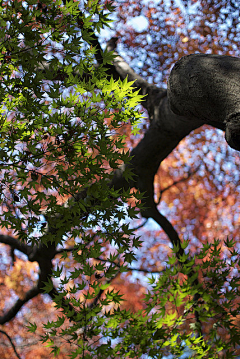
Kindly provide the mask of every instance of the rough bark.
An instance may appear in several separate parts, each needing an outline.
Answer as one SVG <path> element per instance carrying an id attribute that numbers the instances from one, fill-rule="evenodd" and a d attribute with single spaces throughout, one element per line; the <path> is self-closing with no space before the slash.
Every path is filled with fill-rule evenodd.
<path id="1" fill-rule="evenodd" d="M 145 96 L 145 100 L 142 104 L 149 113 L 150 125 L 143 138 L 135 148 L 131 152 L 132 159 L 131 164 L 133 171 L 136 174 L 135 181 L 132 185 L 147 193 L 146 206 L 147 208 L 142 215 L 147 218 L 155 216 L 152 208 L 155 208 L 153 188 L 153 183 L 154 177 L 161 163 L 172 151 L 176 147 L 180 141 L 192 131 L 204 124 L 207 123 L 221 129 L 226 125 L 222 122 L 211 119 L 207 122 L 202 119 L 195 116 L 189 118 L 189 114 L 182 116 L 173 112 L 170 107 L 167 93 L 165 89 L 156 86 L 149 83 L 139 75 L 136 74 L 124 60 L 115 52 L 116 57 L 113 63 L 113 73 L 118 73 L 121 79 L 128 77 L 129 81 L 136 80 L 134 86 L 142 92 Z M 118 189 L 123 185 L 123 178 L 118 172 L 115 177 L 114 184 Z M 170 232 L 167 233 L 171 241 Z"/>
<path id="2" fill-rule="evenodd" d="M 235 149 L 240 150 L 240 59 L 234 57 L 217 55 L 203 54 L 194 54 L 182 58 L 176 63 L 171 72 L 168 83 L 168 95 L 170 106 L 173 112 L 178 115 L 187 117 L 191 121 L 198 119 L 210 124 L 217 123 L 227 126 L 225 136 L 229 145 Z"/>

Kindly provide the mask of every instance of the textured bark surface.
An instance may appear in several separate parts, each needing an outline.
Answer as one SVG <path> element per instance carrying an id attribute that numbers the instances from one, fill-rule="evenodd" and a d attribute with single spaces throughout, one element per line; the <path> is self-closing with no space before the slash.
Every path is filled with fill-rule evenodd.
<path id="1" fill-rule="evenodd" d="M 171 72 L 168 83 L 168 95 L 170 106 L 173 112 L 181 116 L 187 116 L 191 122 L 195 118 L 211 124 L 215 122 L 225 124 L 226 128 L 226 139 L 229 145 L 235 149 L 240 150 L 240 59 L 228 56 L 199 54 L 194 54 L 182 58 L 176 63 Z"/>

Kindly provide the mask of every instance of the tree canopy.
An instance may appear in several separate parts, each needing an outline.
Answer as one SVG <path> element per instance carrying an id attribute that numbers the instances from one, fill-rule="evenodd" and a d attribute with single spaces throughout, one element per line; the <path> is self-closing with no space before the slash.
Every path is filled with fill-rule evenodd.
<path id="1" fill-rule="evenodd" d="M 236 358 L 240 355 L 239 310 L 239 165 L 239 151 L 238 118 L 238 72 L 239 10 L 236 1 L 136 1 L 59 1 L 14 1 L 1 1 L 0 37 L 1 97 L 0 129 L 1 199 L 1 264 L 0 268 L 1 288 L 0 343 L 4 358 L 121 358 Z M 166 85 L 170 73 L 168 91 Z"/>

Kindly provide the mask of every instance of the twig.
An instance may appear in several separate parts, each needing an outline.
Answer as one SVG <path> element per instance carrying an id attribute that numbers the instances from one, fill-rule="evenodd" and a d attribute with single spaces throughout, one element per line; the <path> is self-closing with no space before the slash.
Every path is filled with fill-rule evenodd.
<path id="1" fill-rule="evenodd" d="M 20 355 L 18 354 L 15 346 L 11 338 L 5 331 L 1 330 L 0 329 L 0 333 L 5 334 L 3 335 L 7 336 L 8 339 L 16 355 L 18 359 L 21 359 Z"/>
<path id="2" fill-rule="evenodd" d="M 143 223 L 136 227 L 132 228 L 132 231 L 135 231 L 143 227 L 143 225 L 144 227 L 148 220 L 147 218 Z"/>
<path id="3" fill-rule="evenodd" d="M 172 187 L 175 186 L 180 183 L 189 180 L 190 177 L 196 173 L 199 169 L 203 162 L 202 162 L 192 171 L 189 170 L 188 175 L 187 173 L 187 177 L 180 178 L 179 180 L 173 182 L 173 183 L 161 190 L 160 191 L 159 199 L 158 200 L 157 204 L 159 204 L 161 200 L 162 196 L 163 193 L 168 190 Z"/>

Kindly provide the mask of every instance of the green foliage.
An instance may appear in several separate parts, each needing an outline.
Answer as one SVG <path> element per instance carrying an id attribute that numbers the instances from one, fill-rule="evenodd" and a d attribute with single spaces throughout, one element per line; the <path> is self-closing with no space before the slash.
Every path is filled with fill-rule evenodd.
<path id="1" fill-rule="evenodd" d="M 183 355 L 188 353 L 190 358 L 218 358 L 222 356 L 226 358 L 237 358 L 236 351 L 240 341 L 240 332 L 237 318 L 240 308 L 238 299 L 240 294 L 240 279 L 235 270 L 239 265 L 239 256 L 233 249 L 234 243 L 228 240 L 224 243 L 228 249 L 229 260 L 221 259 L 220 253 L 221 241 L 215 240 L 213 244 L 206 245 L 194 257 L 180 265 L 176 265 L 177 260 L 174 254 L 166 264 L 166 270 L 156 279 L 150 278 L 151 289 L 145 298 L 146 310 L 133 314 L 127 312 L 111 319 L 108 323 L 109 330 L 108 335 L 115 339 L 121 338 L 114 349 L 115 355 L 131 358 L 142 357 L 146 354 L 151 358 L 160 358 L 172 354 L 174 358 L 179 358 Z M 182 247 L 187 247 L 185 242 Z M 198 264 L 203 260 L 202 265 Z"/>
<path id="2" fill-rule="evenodd" d="M 29 323 L 29 325 L 25 327 L 27 327 L 29 331 L 29 332 L 34 333 L 36 331 L 37 327 L 36 323 Z"/>
<path id="3" fill-rule="evenodd" d="M 125 271 L 125 265 L 134 259 L 134 250 L 142 244 L 134 234 L 125 220 L 136 217 L 137 210 L 126 206 L 127 201 L 134 198 L 139 209 L 141 196 L 137 192 L 133 195 L 129 190 L 116 190 L 110 184 L 114 170 L 123 163 L 127 165 L 130 160 L 129 152 L 124 152 L 124 137 L 115 134 L 129 120 L 135 129 L 141 114 L 135 109 L 141 98 L 128 81 L 115 81 L 106 75 L 106 66 L 113 60 L 113 53 L 98 50 L 93 34 L 109 23 L 108 14 L 113 8 L 109 2 L 105 8 L 96 0 L 85 3 L 78 1 L 45 1 L 43 5 L 36 0 L 7 2 L 1 9 L 0 38 L 1 84 L 0 93 L 1 155 L 1 188 L 2 228 L 11 228 L 20 239 L 30 244 L 61 245 L 69 238 L 75 242 L 72 253 L 76 269 L 65 272 L 61 266 L 56 266 L 52 276 L 58 280 L 57 291 L 54 298 L 56 306 L 63 309 L 64 317 L 45 324 L 46 333 L 42 340 L 50 346 L 54 354 L 60 352 L 53 339 L 58 336 L 66 337 L 79 348 L 72 352 L 72 358 L 88 352 L 93 356 L 97 353 L 103 355 L 105 346 L 100 341 L 103 323 L 109 319 L 104 310 L 109 306 L 118 307 L 123 296 L 109 287 L 111 281 L 117 274 Z M 100 257 L 104 249 L 111 245 L 114 250 L 102 264 L 95 260 Z M 54 284 L 51 277 L 42 289 L 47 293 L 53 293 Z M 92 279 L 97 270 L 101 272 L 101 281 Z M 37 324 L 30 324 L 29 331 L 35 332 Z M 131 172 L 127 170 L 125 178 L 131 180 Z M 65 287 L 72 281 L 76 282 L 70 289 Z M 95 56 L 102 59 L 97 67 Z M 97 338 L 100 343 L 93 345 Z"/>
<path id="4" fill-rule="evenodd" d="M 46 207 L 46 218 L 51 213 L 63 215 L 66 222 L 73 214 L 78 215 L 92 206 L 93 199 L 106 200 L 100 216 L 105 220 L 118 203 L 111 204 L 111 197 L 115 198 L 119 196 L 117 192 L 108 188 L 109 175 L 106 170 L 107 163 L 112 168 L 116 168 L 120 163 L 129 161 L 129 154 L 119 152 L 123 147 L 124 141 L 122 137 L 115 142 L 111 134 L 130 119 L 134 125 L 141 115 L 134 110 L 140 98 L 127 83 L 106 78 L 104 66 L 96 67 L 94 56 L 96 49 L 92 44 L 91 35 L 95 29 L 106 24 L 107 13 L 96 1 L 88 2 L 85 9 L 86 15 L 80 10 L 79 2 L 68 1 L 63 7 L 60 1 L 46 3 L 45 11 L 39 8 L 38 1 L 16 2 L 2 8 L 3 16 L 1 34 L 1 63 L 2 85 L 0 90 L 1 106 L 1 161 L 3 169 L 3 176 L 1 183 L 3 208 L 7 197 L 14 206 L 17 201 L 18 215 L 5 209 L 2 226 L 9 227 L 16 231 L 21 238 L 30 242 L 37 242 L 31 235 L 37 227 L 45 233 L 39 217 L 43 214 L 42 207 Z M 55 197 L 76 196 L 77 192 L 88 190 L 88 198 L 76 200 L 69 213 Z M 58 233 L 40 239 L 46 243 L 55 240 L 60 242 L 63 234 L 58 227 Z M 113 57 L 112 53 L 102 52 L 103 63 L 109 63 Z M 113 116 L 109 127 L 105 119 Z M 99 20 L 93 19 L 97 13 Z M 80 28 L 76 26 L 76 21 L 80 23 Z"/>

